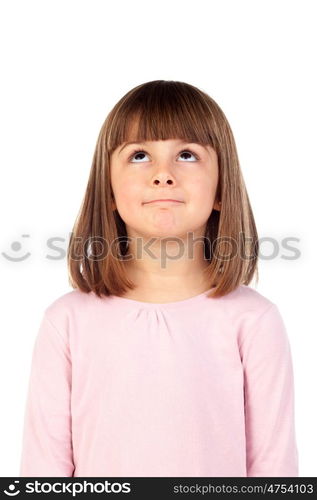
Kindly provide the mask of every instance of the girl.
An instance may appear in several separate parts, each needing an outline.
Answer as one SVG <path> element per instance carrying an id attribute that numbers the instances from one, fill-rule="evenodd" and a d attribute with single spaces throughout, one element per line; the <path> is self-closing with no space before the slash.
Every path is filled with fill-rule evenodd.
<path id="1" fill-rule="evenodd" d="M 248 285 L 257 271 L 258 243 L 255 223 L 240 167 L 234 139 L 226 117 L 215 101 L 200 89 L 183 82 L 158 80 L 139 85 L 123 96 L 106 118 L 99 135 L 84 199 L 70 239 L 67 256 L 70 281 L 73 290 L 56 299 L 45 310 L 34 347 L 25 416 L 20 476 L 178 476 L 294 476 L 298 476 L 298 459 L 294 420 L 294 387 L 291 351 L 285 326 L 277 305 Z"/>

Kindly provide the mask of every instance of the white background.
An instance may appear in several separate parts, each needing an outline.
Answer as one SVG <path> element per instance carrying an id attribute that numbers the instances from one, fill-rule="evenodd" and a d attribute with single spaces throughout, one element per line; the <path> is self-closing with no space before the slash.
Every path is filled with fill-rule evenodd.
<path id="1" fill-rule="evenodd" d="M 106 116 L 114 105 L 128 90 L 144 82 L 157 79 L 178 80 L 195 85 L 215 99 L 226 114 L 234 134 L 241 164 L 260 238 L 275 238 L 278 254 L 272 259 L 272 243 L 263 241 L 259 266 L 260 280 L 256 289 L 278 305 L 287 327 L 292 350 L 295 380 L 296 424 L 301 476 L 317 476 L 316 450 L 317 446 L 316 426 L 317 418 L 316 387 L 317 378 L 316 279 L 316 167 L 316 18 L 314 1 L 188 1 L 180 0 L 154 2 L 128 1 L 29 1 L 0 2 L 1 92 L 1 159 L 1 244 L 0 264 L 1 280 L 1 351 L 0 476 L 18 476 L 25 400 L 33 345 L 43 311 L 56 298 L 69 291 L 65 253 L 70 232 L 84 194 L 98 133 Z M 48 249 L 47 238 L 62 238 L 54 244 L 65 252 Z M 289 244 L 298 252 L 283 247 L 283 238 L 296 238 Z"/>

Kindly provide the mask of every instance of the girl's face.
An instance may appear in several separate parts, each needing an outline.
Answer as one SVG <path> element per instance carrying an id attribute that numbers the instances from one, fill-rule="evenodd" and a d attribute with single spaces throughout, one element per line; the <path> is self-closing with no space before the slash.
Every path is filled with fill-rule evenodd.
<path id="1" fill-rule="evenodd" d="M 143 143 L 121 144 L 112 154 L 110 163 L 111 181 L 115 199 L 113 207 L 117 209 L 126 226 L 128 236 L 159 237 L 183 236 L 190 232 L 204 234 L 206 223 L 213 209 L 219 210 L 218 200 L 215 200 L 218 181 L 218 164 L 216 152 L 211 146 L 205 146 L 195 143 L 189 143 L 176 139 L 171 140 L 147 141 Z M 172 199 L 178 201 L 152 201 L 160 199 Z"/>

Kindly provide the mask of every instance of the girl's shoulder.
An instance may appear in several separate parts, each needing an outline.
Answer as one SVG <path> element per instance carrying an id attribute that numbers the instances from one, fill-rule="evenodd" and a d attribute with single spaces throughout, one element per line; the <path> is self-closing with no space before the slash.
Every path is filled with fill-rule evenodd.
<path id="1" fill-rule="evenodd" d="M 275 305 L 275 303 L 270 299 L 251 286 L 241 284 L 234 290 L 221 298 L 222 301 L 228 305 L 227 307 L 229 307 L 233 309 L 254 311 L 257 312 L 263 311 Z"/>
<path id="2" fill-rule="evenodd" d="M 44 308 L 43 319 L 48 320 L 55 328 L 61 332 L 67 332 L 74 326 L 79 324 L 88 323 L 90 319 L 94 317 L 96 313 L 100 299 L 92 292 L 84 292 L 78 289 L 74 289 L 59 296 L 52 301 Z"/>
<path id="3" fill-rule="evenodd" d="M 222 313 L 226 318 L 230 318 L 233 324 L 251 324 L 264 319 L 269 318 L 281 320 L 279 308 L 275 302 L 251 286 L 245 285 L 239 285 L 236 289 L 224 296 L 219 298 L 219 305 Z"/>
<path id="4" fill-rule="evenodd" d="M 237 328 L 239 340 L 243 345 L 245 338 L 253 339 L 256 333 L 260 340 L 265 338 L 267 342 L 271 342 L 276 343 L 279 339 L 282 343 L 287 342 L 286 326 L 279 307 L 275 302 L 254 288 L 246 285 L 241 285 L 225 297 L 227 317 L 231 318 L 231 324 L 235 324 Z"/>
<path id="5" fill-rule="evenodd" d="M 76 311 L 83 308 L 92 302 L 92 292 L 87 293 L 82 291 L 78 289 L 74 289 L 61 295 L 56 298 L 45 307 L 44 313 L 52 316 L 58 314 L 68 312 Z"/>

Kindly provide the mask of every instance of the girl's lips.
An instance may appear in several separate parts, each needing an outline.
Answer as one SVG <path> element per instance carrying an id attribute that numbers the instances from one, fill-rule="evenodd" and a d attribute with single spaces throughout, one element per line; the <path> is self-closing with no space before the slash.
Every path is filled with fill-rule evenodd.
<path id="1" fill-rule="evenodd" d="M 156 199 L 158 200 L 154 200 L 147 202 L 145 202 L 145 204 L 156 203 L 167 203 L 165 202 L 172 203 L 183 203 L 179 200 L 169 199 Z"/>

